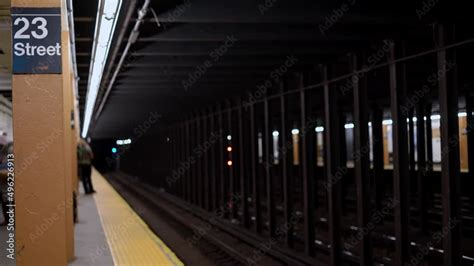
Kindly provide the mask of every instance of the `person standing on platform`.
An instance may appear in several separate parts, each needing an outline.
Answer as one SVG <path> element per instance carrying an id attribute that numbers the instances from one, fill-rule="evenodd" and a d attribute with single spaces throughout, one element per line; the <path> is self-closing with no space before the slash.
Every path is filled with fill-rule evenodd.
<path id="1" fill-rule="evenodd" d="M 93 187 L 91 177 L 92 159 L 95 157 L 92 150 L 88 143 L 84 140 L 80 138 L 77 149 L 78 157 L 78 168 L 80 172 L 80 176 L 83 184 L 85 193 L 88 194 L 94 193 L 96 192 Z"/>

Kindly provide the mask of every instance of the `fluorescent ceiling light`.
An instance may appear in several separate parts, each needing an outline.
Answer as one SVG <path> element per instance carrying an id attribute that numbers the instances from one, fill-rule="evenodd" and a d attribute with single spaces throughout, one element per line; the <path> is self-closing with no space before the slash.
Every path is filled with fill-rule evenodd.
<path id="1" fill-rule="evenodd" d="M 388 120 L 383 120 L 382 123 L 384 125 L 392 125 L 393 123 L 394 122 L 390 119 L 386 119 Z M 344 125 L 345 129 L 353 129 L 354 127 L 354 123 L 348 123 Z M 439 115 L 432 115 L 430 116 L 431 120 L 438 120 L 442 117 Z M 324 131 L 324 127 L 320 126 L 321 127 L 316 127 L 315 130 L 317 132 L 322 132 Z M 467 113 L 465 112 L 460 112 L 459 114 L 458 112 L 458 117 L 463 117 L 467 116 Z M 413 122 L 417 122 L 417 117 L 414 117 L 412 118 Z M 372 126 L 372 122 L 368 122 L 368 126 L 370 127 Z M 426 115 L 424 118 L 425 122 L 426 120 Z M 409 122 L 409 120 L 407 117 L 407 122 Z"/>
<path id="2" fill-rule="evenodd" d="M 117 140 L 116 143 L 118 145 L 124 145 L 131 144 L 131 139 L 125 139 L 123 140 Z"/>
<path id="3" fill-rule="evenodd" d="M 320 126 L 318 127 L 316 127 L 315 130 L 317 132 L 323 132 L 324 131 L 324 127 Z"/>
<path id="4" fill-rule="evenodd" d="M 106 66 L 108 54 L 111 46 L 120 9 L 122 4 L 122 0 L 99 0 L 99 11 L 103 4 L 103 10 L 97 14 L 94 38 L 94 43 L 92 53 L 90 73 L 89 77 L 85 111 L 83 128 L 82 129 L 82 137 L 86 137 L 88 133 L 97 96 L 101 82 L 105 66 Z"/>
<path id="5" fill-rule="evenodd" d="M 353 123 L 349 123 L 344 125 L 345 129 L 350 129 L 354 128 L 354 124 Z"/>

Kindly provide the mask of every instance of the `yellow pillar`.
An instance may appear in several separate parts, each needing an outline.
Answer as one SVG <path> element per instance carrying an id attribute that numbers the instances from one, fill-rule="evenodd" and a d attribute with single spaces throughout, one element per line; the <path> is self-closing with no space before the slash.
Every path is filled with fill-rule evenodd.
<path id="1" fill-rule="evenodd" d="M 72 173 L 73 181 L 72 179 L 73 190 L 76 196 L 76 200 L 78 200 L 79 193 L 79 189 L 78 185 L 79 181 L 78 171 L 77 156 L 77 146 L 79 134 L 77 133 L 79 132 L 78 115 L 75 115 L 80 112 L 76 107 L 76 96 L 74 92 L 75 88 L 75 78 L 73 72 L 71 75 L 71 81 L 73 92 L 70 103 L 73 117 L 74 121 L 74 127 L 72 133 L 70 137 L 71 141 L 70 143 L 72 152 Z"/>
<path id="2" fill-rule="evenodd" d="M 63 26 L 62 39 L 62 50 L 63 48 L 62 56 L 63 74 L 64 110 L 63 109 L 64 121 L 64 148 L 65 154 L 64 158 L 65 168 L 65 191 L 67 200 L 66 213 L 65 211 L 66 219 L 66 244 L 68 261 L 74 260 L 74 232 L 73 209 L 73 199 L 74 195 L 73 190 L 73 172 L 72 174 L 73 166 L 73 150 L 71 144 L 72 141 L 71 136 L 73 133 L 71 125 L 71 112 L 72 108 L 71 104 L 72 92 L 71 70 L 69 43 L 69 33 Z"/>
<path id="3" fill-rule="evenodd" d="M 67 210 L 70 206 L 69 196 L 67 192 L 67 169 L 65 145 L 64 117 L 65 101 L 63 77 L 68 74 L 69 69 L 63 67 L 63 74 L 21 75 L 13 75 L 13 110 L 14 148 L 16 163 L 16 239 L 17 265 L 66 265 L 68 252 L 67 229 Z M 61 0 L 12 0 L 12 7 L 61 7 Z"/>
<path id="4" fill-rule="evenodd" d="M 80 138 L 80 125 L 79 121 L 80 117 L 79 112 L 79 106 L 78 95 L 76 95 L 76 89 L 75 89 L 77 85 L 75 79 L 76 78 L 72 78 L 72 81 L 74 85 L 73 87 L 74 89 L 73 93 L 72 104 L 74 119 L 74 126 L 73 135 L 71 136 L 72 140 L 72 147 L 74 151 L 72 161 L 73 159 L 73 186 L 77 196 L 79 195 L 79 178 L 78 171 L 77 150 L 76 152 L 78 142 Z M 71 75 L 74 77 L 74 74 Z"/>

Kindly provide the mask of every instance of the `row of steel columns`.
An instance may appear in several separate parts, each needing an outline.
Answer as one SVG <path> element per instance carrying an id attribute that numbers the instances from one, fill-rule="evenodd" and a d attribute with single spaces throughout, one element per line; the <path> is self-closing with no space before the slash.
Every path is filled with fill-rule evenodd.
<path id="1" fill-rule="evenodd" d="M 288 109 L 288 94 L 285 90 L 289 83 L 279 82 L 279 93 L 275 96 L 266 96 L 257 101 L 238 99 L 233 105 L 230 101 L 200 113 L 195 113 L 167 131 L 170 138 L 171 151 L 170 170 L 184 169 L 177 180 L 168 190 L 185 200 L 208 211 L 223 210 L 222 217 L 238 221 L 245 228 L 252 228 L 256 234 L 262 234 L 264 227 L 268 228 L 268 237 L 274 237 L 277 233 L 274 181 L 272 174 L 272 134 L 275 112 L 279 117 L 279 144 L 281 149 L 291 139 Z M 417 206 L 421 231 L 426 230 L 427 218 L 426 208 L 429 194 L 426 177 L 432 169 L 433 161 L 431 118 L 431 105 L 427 99 L 423 99 L 408 113 L 401 110 L 408 100 L 406 62 L 396 59 L 405 56 L 403 43 L 391 43 L 388 59 L 390 102 L 390 111 L 393 124 L 393 196 L 396 204 L 394 208 L 396 245 L 395 265 L 403 265 L 410 261 L 409 218 L 410 179 L 415 176 L 417 187 Z M 361 230 L 368 225 L 372 211 L 371 201 L 375 202 L 375 209 L 380 210 L 385 191 L 382 177 L 384 173 L 383 148 L 383 107 L 369 102 L 366 78 L 356 78 L 359 66 L 356 56 L 351 56 L 350 64 L 353 86 L 354 149 L 358 155 L 358 159 L 354 161 L 357 196 L 357 227 Z M 442 194 L 443 228 L 450 228 L 443 239 L 444 265 L 461 265 L 460 169 L 458 123 L 458 98 L 455 68 L 439 79 L 438 87 L 441 122 L 440 127 L 442 151 Z M 330 81 L 331 75 L 329 68 L 324 65 L 321 69 L 324 110 L 325 177 L 328 185 L 328 217 L 329 257 L 331 265 L 340 265 L 342 257 L 341 234 L 341 182 L 332 182 L 340 169 L 345 166 L 345 152 L 340 143 L 344 130 L 340 115 L 337 91 Z M 302 74 L 297 79 L 299 99 L 299 123 L 304 134 L 300 134 L 300 165 L 302 184 L 304 253 L 312 258 L 315 254 L 315 188 L 316 134 L 314 130 L 305 129 L 311 104 Z M 284 152 L 280 158 L 281 170 L 284 224 L 291 225 L 294 208 L 291 170 L 292 157 L 290 152 Z M 442 70 L 447 61 L 456 62 L 456 52 L 443 48 L 454 41 L 452 29 L 439 24 L 435 29 L 438 69 Z M 371 232 L 361 234 L 358 259 L 360 265 L 369 265 L 373 262 L 371 239 Z M 372 113 L 373 169 L 370 168 L 369 153 L 360 152 L 369 142 L 369 117 Z M 292 225 L 284 231 L 285 246 L 292 247 L 294 242 Z M 472 96 L 466 98 L 467 122 L 469 126 L 472 122 Z M 258 161 L 258 133 L 262 133 L 264 163 Z M 473 130 L 468 130 L 469 154 L 474 154 Z M 278 110 L 270 110 L 270 100 L 278 101 Z M 474 166 L 474 156 L 469 156 L 469 166 Z M 416 137 L 412 117 L 416 114 Z M 418 157 L 415 164 L 415 137 Z M 260 203 L 265 198 L 265 214 Z M 370 171 L 375 175 L 374 181 L 370 180 Z M 371 194 L 371 181 L 375 188 Z M 254 213 L 250 218 L 250 207 Z"/>

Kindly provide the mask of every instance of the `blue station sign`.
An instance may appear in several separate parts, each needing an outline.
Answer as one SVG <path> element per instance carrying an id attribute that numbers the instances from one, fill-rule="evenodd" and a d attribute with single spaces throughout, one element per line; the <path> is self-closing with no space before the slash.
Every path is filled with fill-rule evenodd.
<path id="1" fill-rule="evenodd" d="M 11 17 L 12 15 L 13 74 L 58 74 L 62 73 L 61 46 L 61 12 L 60 8 L 12 8 Z"/>

